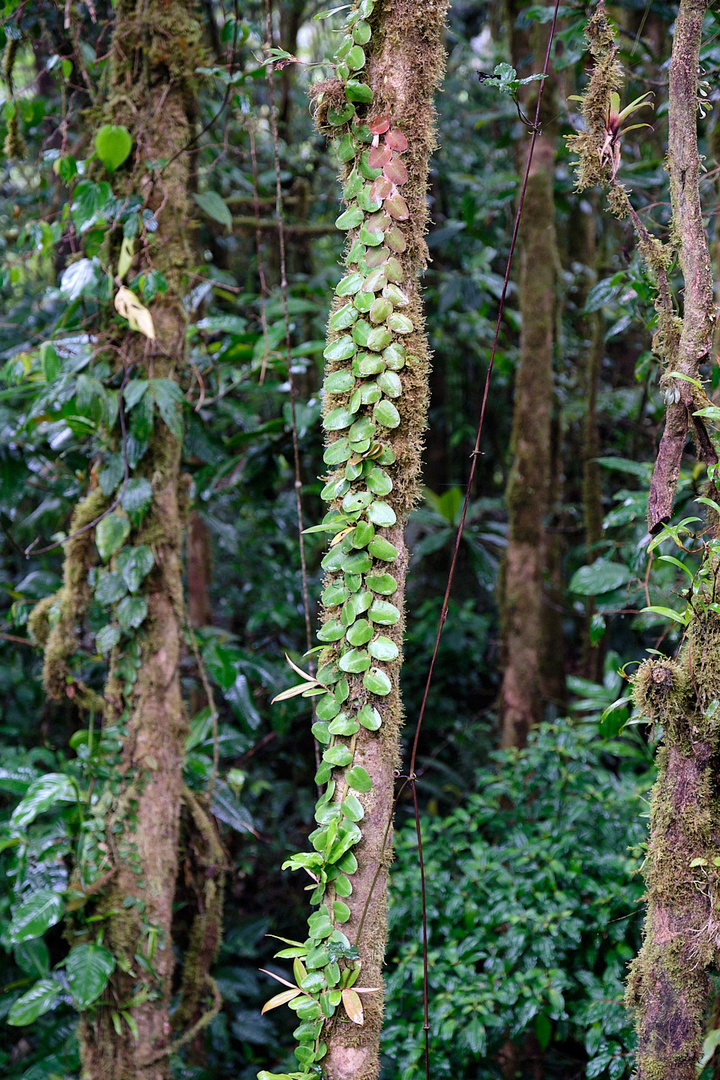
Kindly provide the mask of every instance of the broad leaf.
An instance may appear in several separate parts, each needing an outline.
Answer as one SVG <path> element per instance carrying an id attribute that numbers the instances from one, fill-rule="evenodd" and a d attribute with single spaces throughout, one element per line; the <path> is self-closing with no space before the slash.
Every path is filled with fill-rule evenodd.
<path id="1" fill-rule="evenodd" d="M 31 1024 L 40 1016 L 52 1008 L 62 989 L 59 983 L 46 977 L 36 983 L 12 1005 L 7 1017 L 7 1024 L 14 1026 L 25 1026 Z"/>
<path id="2" fill-rule="evenodd" d="M 102 994 L 115 967 L 115 957 L 104 947 L 91 942 L 74 947 L 70 952 L 66 961 L 66 967 L 69 988 L 79 1009 L 85 1009 Z"/>
<path id="3" fill-rule="evenodd" d="M 62 917 L 64 910 L 64 902 L 60 894 L 51 889 L 41 889 L 31 894 L 29 898 L 22 903 L 15 913 L 7 932 L 7 938 L 11 944 L 18 944 L 40 936 L 48 929 L 58 923 Z"/>

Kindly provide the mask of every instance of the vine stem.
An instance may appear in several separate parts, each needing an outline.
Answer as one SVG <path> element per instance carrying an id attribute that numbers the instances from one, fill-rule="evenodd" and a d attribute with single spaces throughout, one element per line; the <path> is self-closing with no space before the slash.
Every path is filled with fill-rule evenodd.
<path id="1" fill-rule="evenodd" d="M 270 97 L 276 188 L 276 211 L 285 335 L 286 357 L 290 395 L 295 480 L 294 484 L 301 570 L 302 590 L 307 651 L 309 655 L 309 671 L 314 676 L 315 666 L 312 651 L 313 643 L 304 537 L 303 533 L 302 484 L 296 405 L 297 393 L 292 368 L 290 319 L 289 312 L 284 214 L 282 194 L 277 105 L 273 64 L 267 64 L 267 75 Z M 273 47 L 271 0 L 266 0 L 266 19 L 268 50 Z M 314 739 L 316 769 L 320 769 L 320 751 L 318 741 Z"/>

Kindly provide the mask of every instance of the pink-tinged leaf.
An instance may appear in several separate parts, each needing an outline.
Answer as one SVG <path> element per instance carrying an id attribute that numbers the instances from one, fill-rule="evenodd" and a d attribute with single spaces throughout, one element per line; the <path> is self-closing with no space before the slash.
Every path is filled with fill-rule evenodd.
<path id="1" fill-rule="evenodd" d="M 318 684 L 318 680 L 308 673 L 299 668 L 289 657 L 286 653 L 285 656 L 286 661 L 295 672 L 306 680 L 314 684 Z"/>
<path id="2" fill-rule="evenodd" d="M 388 213 L 394 218 L 398 220 L 407 220 L 409 217 L 409 210 L 406 202 L 399 192 L 395 190 L 385 201 L 384 206 Z"/>
<path id="3" fill-rule="evenodd" d="M 366 226 L 367 230 L 371 232 L 383 232 L 390 227 L 391 223 L 387 213 L 381 210 L 374 213 L 367 219 Z"/>
<path id="4" fill-rule="evenodd" d="M 376 179 L 371 185 L 369 195 L 371 201 L 376 202 L 384 200 L 392 191 L 392 181 L 383 176 Z"/>
<path id="5" fill-rule="evenodd" d="M 311 687 L 315 685 L 314 683 L 305 682 L 292 687 L 278 694 L 271 700 L 271 704 L 286 700 L 304 693 Z"/>
<path id="6" fill-rule="evenodd" d="M 281 977 L 266 969 L 258 969 L 262 972 L 269 975 L 272 978 L 284 985 L 294 990 L 299 991 L 299 989 L 296 985 Z"/>
<path id="7" fill-rule="evenodd" d="M 298 988 L 284 991 L 274 996 L 266 1002 L 261 1011 L 261 1015 L 269 1011 L 287 1003 L 303 992 Z"/>
<path id="8" fill-rule="evenodd" d="M 390 147 L 384 144 L 376 147 L 372 147 L 369 151 L 368 160 L 369 167 L 373 169 L 381 169 L 392 159 L 393 153 Z"/>
<path id="9" fill-rule="evenodd" d="M 386 135 L 385 140 L 388 146 L 396 152 L 401 153 L 407 150 L 409 144 L 407 139 L 403 132 L 396 128 L 389 131 Z"/>
<path id="10" fill-rule="evenodd" d="M 372 988 L 374 987 L 367 988 L 355 987 L 355 992 L 358 994 L 367 994 L 377 992 L 383 988 L 378 987 Z"/>
<path id="11" fill-rule="evenodd" d="M 390 126 L 390 122 L 388 116 L 375 116 L 367 121 L 368 126 L 372 134 L 380 135 L 387 132 Z"/>
<path id="12" fill-rule="evenodd" d="M 346 988 L 342 990 L 342 1001 L 346 1012 L 350 1020 L 357 1025 L 362 1026 L 364 1022 L 364 1016 L 362 1004 L 358 995 L 354 989 Z"/>
<path id="13" fill-rule="evenodd" d="M 383 264 L 388 258 L 388 250 L 383 246 L 379 246 L 368 250 L 365 257 L 367 266 L 370 268 L 374 268 Z"/>
<path id="14" fill-rule="evenodd" d="M 393 225 L 385 234 L 385 242 L 390 249 L 397 253 L 405 252 L 407 245 L 406 239 L 402 231 L 397 225 Z"/>
<path id="15" fill-rule="evenodd" d="M 405 184 L 408 179 L 408 173 L 406 167 L 399 158 L 395 157 L 385 165 L 383 171 L 386 178 L 394 184 L 400 186 Z"/>

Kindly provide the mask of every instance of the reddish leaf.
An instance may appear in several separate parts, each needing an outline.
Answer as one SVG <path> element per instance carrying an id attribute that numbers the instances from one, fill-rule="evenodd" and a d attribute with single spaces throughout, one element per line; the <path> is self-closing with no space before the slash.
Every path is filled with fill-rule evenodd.
<path id="1" fill-rule="evenodd" d="M 367 266 L 370 268 L 374 268 L 383 264 L 388 259 L 388 250 L 383 246 L 368 249 L 365 257 Z"/>
<path id="2" fill-rule="evenodd" d="M 375 202 L 384 200 L 391 192 L 393 181 L 384 176 L 380 176 L 371 184 L 369 195 L 371 201 Z"/>
<path id="3" fill-rule="evenodd" d="M 408 141 L 403 132 L 396 128 L 387 133 L 385 141 L 392 149 L 400 153 L 404 152 L 408 147 Z"/>
<path id="4" fill-rule="evenodd" d="M 395 157 L 385 165 L 383 171 L 386 178 L 396 185 L 400 186 L 406 183 L 408 179 L 408 173 L 406 167 L 399 158 Z"/>
<path id="5" fill-rule="evenodd" d="M 402 231 L 397 225 L 393 225 L 385 234 L 385 242 L 390 249 L 398 253 L 402 253 L 406 250 L 407 244 L 405 237 Z"/>
<path id="6" fill-rule="evenodd" d="M 381 210 L 374 213 L 367 219 L 366 228 L 371 232 L 383 232 L 390 227 L 391 222 L 388 214 Z"/>
<path id="7" fill-rule="evenodd" d="M 370 168 L 375 169 L 381 169 L 392 159 L 393 153 L 390 147 L 384 144 L 379 146 L 374 146 L 369 150 L 368 161 Z"/>
<path id="8" fill-rule="evenodd" d="M 388 131 L 390 124 L 388 116 L 375 116 L 367 121 L 368 126 L 372 134 L 382 134 Z"/>
<path id="9" fill-rule="evenodd" d="M 394 191 L 385 201 L 385 208 L 392 217 L 398 220 L 405 220 L 409 218 L 409 210 L 407 204 L 404 199 L 398 191 Z"/>

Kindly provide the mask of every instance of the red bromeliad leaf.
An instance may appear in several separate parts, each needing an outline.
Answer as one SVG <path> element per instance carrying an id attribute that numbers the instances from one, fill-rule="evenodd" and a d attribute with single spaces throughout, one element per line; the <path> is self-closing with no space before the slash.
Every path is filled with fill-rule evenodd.
<path id="1" fill-rule="evenodd" d="M 407 139 L 403 132 L 396 128 L 387 133 L 385 141 L 394 151 L 401 153 L 407 150 L 409 144 Z"/>
<path id="2" fill-rule="evenodd" d="M 393 153 L 390 147 L 385 144 L 373 147 L 369 150 L 368 161 L 369 167 L 373 169 L 381 169 L 392 159 Z"/>
<path id="3" fill-rule="evenodd" d="M 388 213 L 394 218 L 398 220 L 407 220 L 409 217 L 409 210 L 406 202 L 398 191 L 394 191 L 385 201 L 384 206 Z"/>
<path id="4" fill-rule="evenodd" d="M 387 132 L 390 126 L 390 122 L 388 116 L 376 116 L 366 121 L 371 132 L 371 133 L 379 135 Z"/>
<path id="5" fill-rule="evenodd" d="M 380 176 L 371 184 L 369 195 L 371 201 L 375 202 L 384 200 L 391 192 L 393 182 L 398 183 L 384 176 Z"/>
<path id="6" fill-rule="evenodd" d="M 408 179 L 408 173 L 406 167 L 399 158 L 395 157 L 385 165 L 383 170 L 384 176 L 394 184 L 400 186 L 406 183 Z"/>

